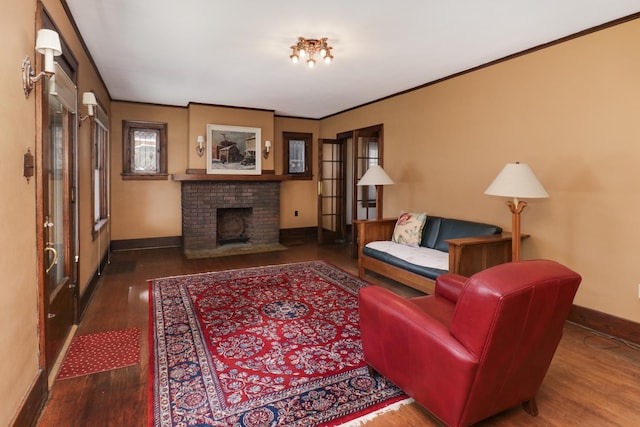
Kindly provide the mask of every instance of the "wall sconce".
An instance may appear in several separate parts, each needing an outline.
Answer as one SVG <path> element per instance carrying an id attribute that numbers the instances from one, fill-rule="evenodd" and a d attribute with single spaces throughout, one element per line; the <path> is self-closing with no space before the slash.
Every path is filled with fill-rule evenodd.
<path id="1" fill-rule="evenodd" d="M 35 49 L 39 53 L 44 55 L 44 70 L 37 75 L 33 69 L 28 54 L 22 62 L 23 84 L 23 89 L 27 99 L 35 84 L 44 77 L 50 77 L 54 75 L 54 56 L 60 56 L 62 52 L 59 36 L 55 31 L 47 29 L 40 29 L 38 32 Z"/>
<path id="2" fill-rule="evenodd" d="M 197 138 L 197 142 L 198 144 L 196 148 L 197 155 L 200 157 L 202 157 L 204 153 L 205 149 L 204 148 L 204 137 L 201 135 L 200 134 Z"/>
<path id="3" fill-rule="evenodd" d="M 83 121 L 88 118 L 93 118 L 95 114 L 95 108 L 97 105 L 97 101 L 94 92 L 84 92 L 83 94 L 82 101 L 83 105 L 87 106 L 88 112 L 87 116 L 81 116 L 79 121 Z"/>
<path id="4" fill-rule="evenodd" d="M 265 143 L 265 147 L 263 151 L 263 155 L 265 159 L 267 159 L 271 150 L 271 142 L 270 140 L 266 140 Z"/>

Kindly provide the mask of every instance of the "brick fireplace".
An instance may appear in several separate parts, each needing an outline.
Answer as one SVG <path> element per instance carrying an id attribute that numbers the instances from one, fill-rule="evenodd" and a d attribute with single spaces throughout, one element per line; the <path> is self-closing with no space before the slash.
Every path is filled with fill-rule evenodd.
<path id="1" fill-rule="evenodd" d="M 244 245 L 254 247 L 279 245 L 279 228 L 280 182 L 242 181 L 187 180 L 182 182 L 182 232 L 184 253 L 188 257 L 211 256 L 213 252 L 222 250 L 231 245 Z M 219 236 L 219 230 L 223 236 Z"/>

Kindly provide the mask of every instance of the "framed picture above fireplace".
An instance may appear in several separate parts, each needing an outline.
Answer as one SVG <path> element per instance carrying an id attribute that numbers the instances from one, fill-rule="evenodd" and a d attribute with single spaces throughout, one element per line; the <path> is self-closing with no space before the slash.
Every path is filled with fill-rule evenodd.
<path id="1" fill-rule="evenodd" d="M 261 128 L 207 124 L 207 174 L 261 175 Z"/>

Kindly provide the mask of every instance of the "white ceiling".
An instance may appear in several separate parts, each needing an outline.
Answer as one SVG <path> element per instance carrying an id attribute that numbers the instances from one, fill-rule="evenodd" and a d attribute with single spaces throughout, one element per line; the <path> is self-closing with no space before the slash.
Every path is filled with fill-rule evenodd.
<path id="1" fill-rule="evenodd" d="M 283 0 L 66 0 L 72 14 L 113 99 L 118 100 L 184 106 L 191 102 L 273 110 L 279 115 L 320 118 L 442 78 L 640 11 L 640 0 L 326 0 L 319 2 Z M 331 65 L 320 63 L 313 69 L 289 62 L 290 48 L 299 36 L 310 38 L 328 37 L 335 59 Z"/>

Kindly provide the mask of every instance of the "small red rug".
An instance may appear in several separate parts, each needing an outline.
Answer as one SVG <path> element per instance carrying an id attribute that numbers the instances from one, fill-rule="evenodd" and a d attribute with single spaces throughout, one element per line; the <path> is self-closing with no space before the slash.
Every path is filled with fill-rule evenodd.
<path id="1" fill-rule="evenodd" d="M 120 368 L 138 364 L 140 360 L 140 330 L 136 328 L 130 328 L 74 337 L 56 379 L 66 379 Z"/>

